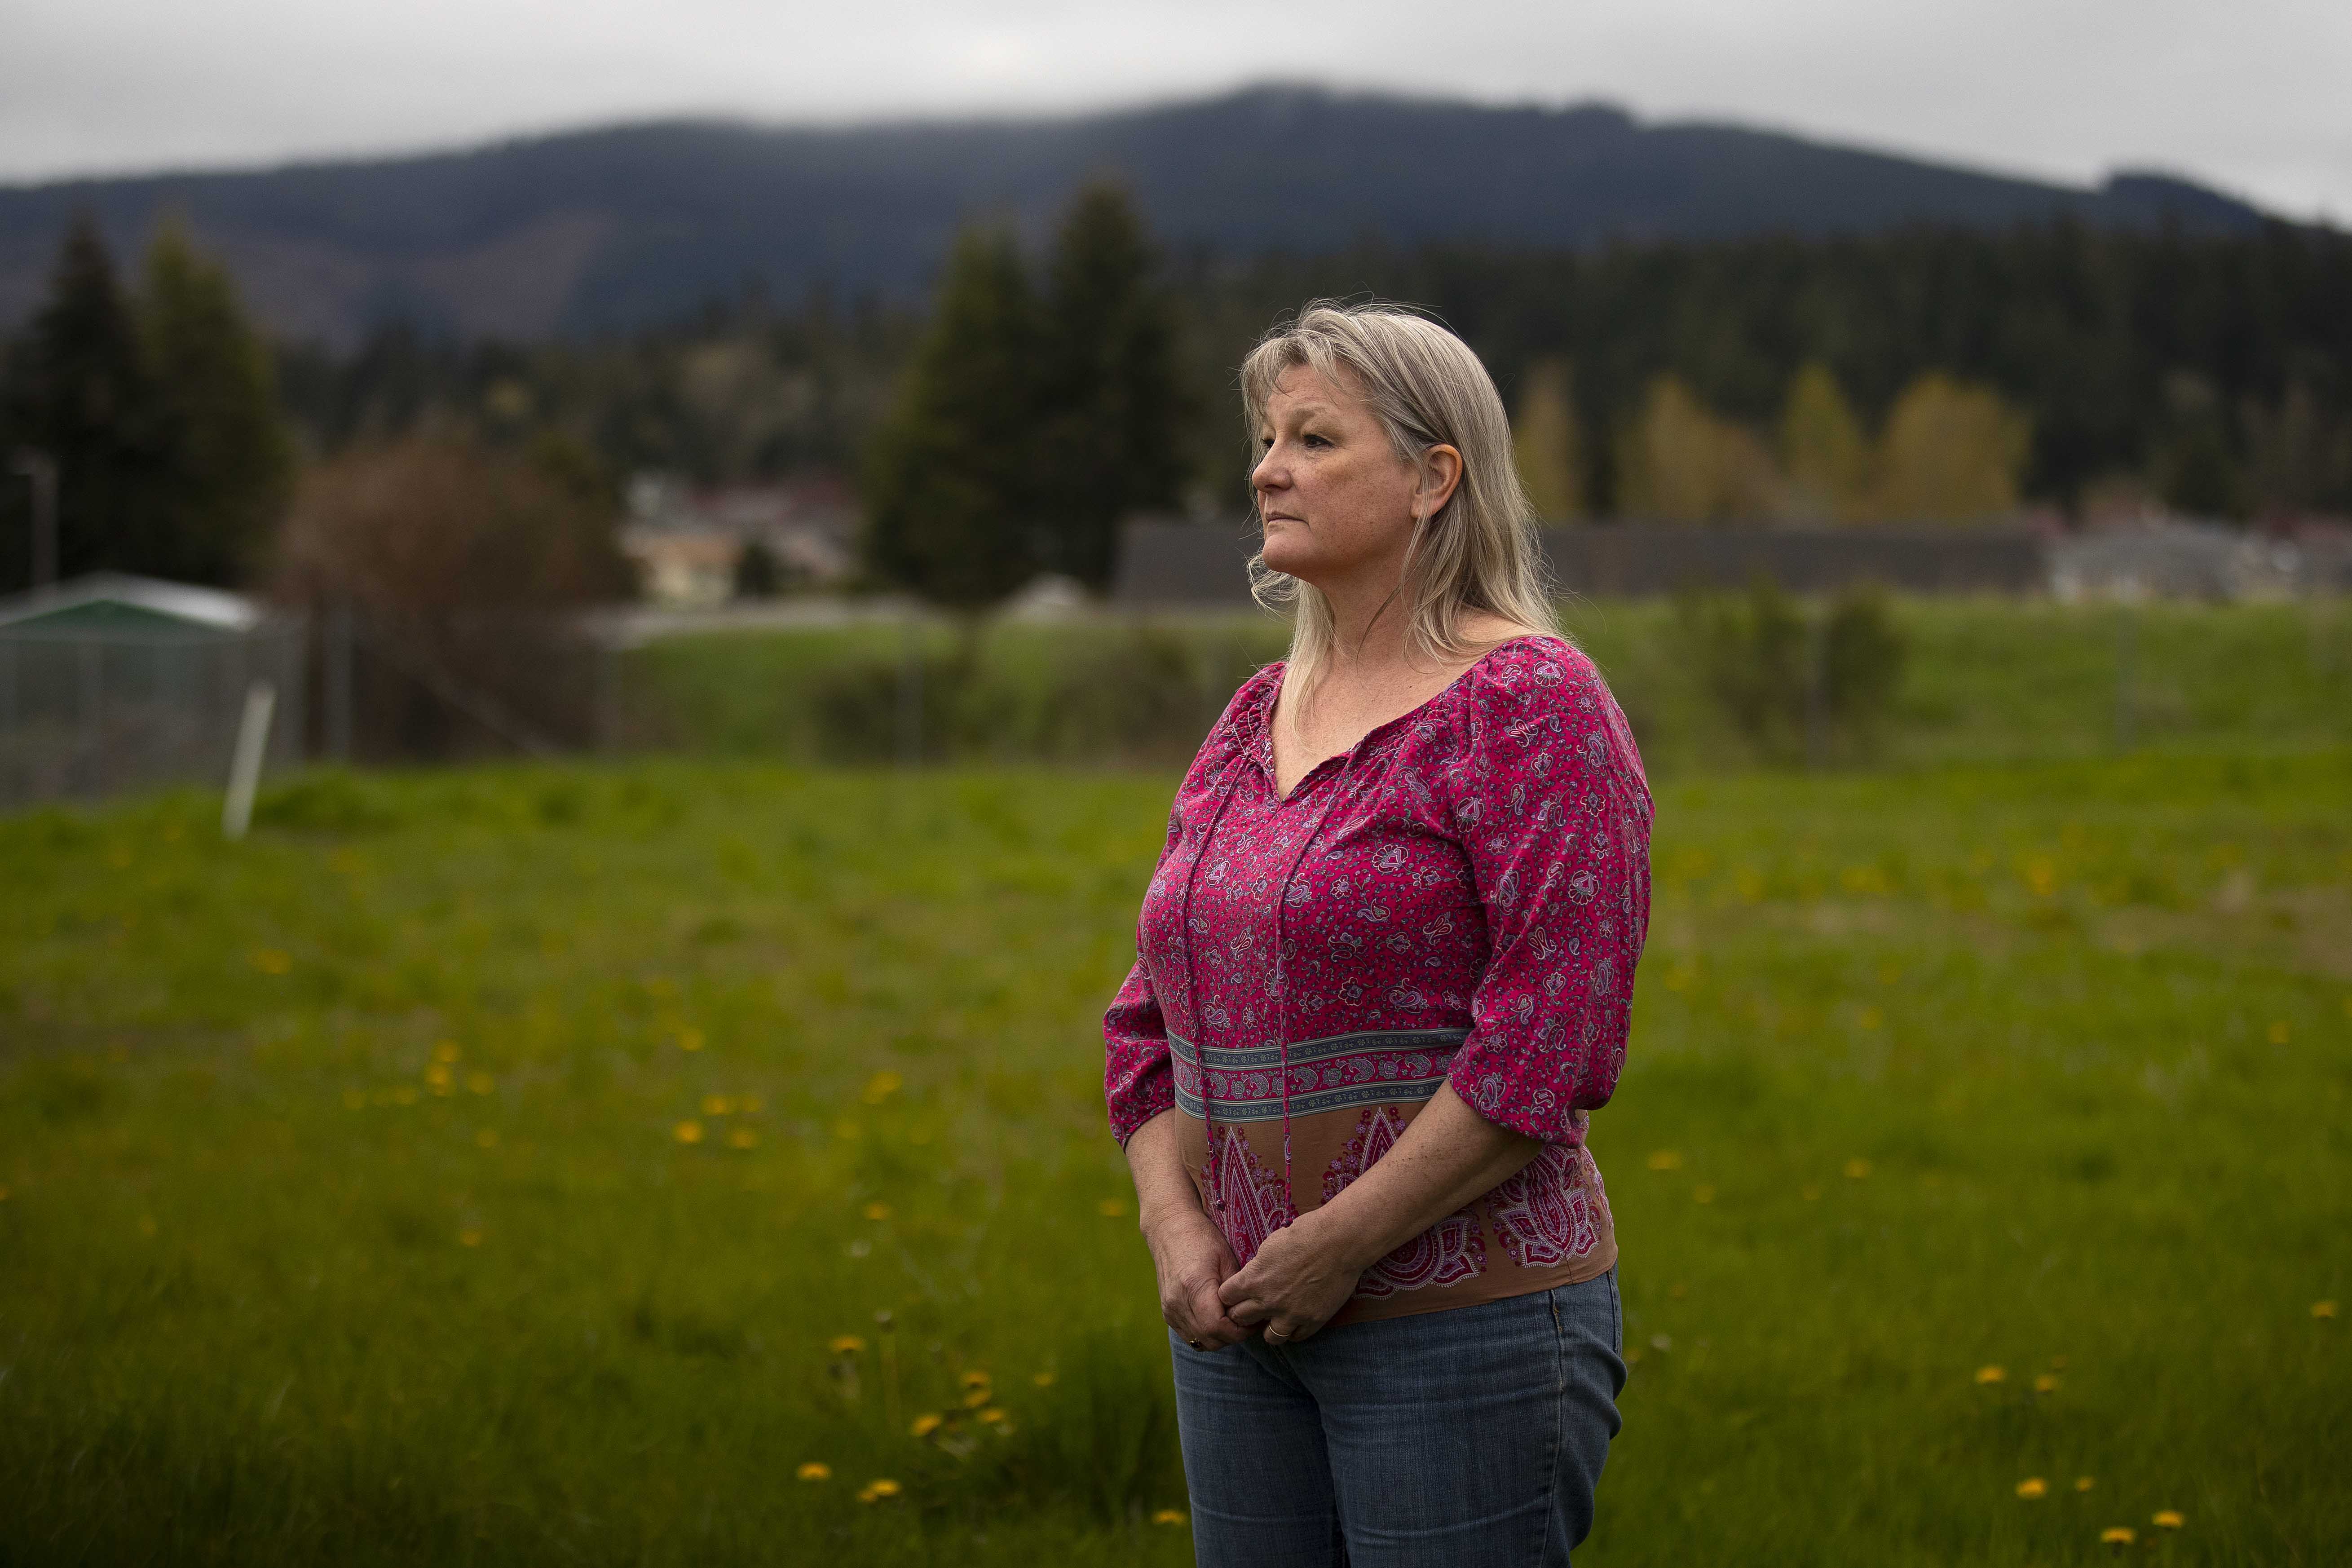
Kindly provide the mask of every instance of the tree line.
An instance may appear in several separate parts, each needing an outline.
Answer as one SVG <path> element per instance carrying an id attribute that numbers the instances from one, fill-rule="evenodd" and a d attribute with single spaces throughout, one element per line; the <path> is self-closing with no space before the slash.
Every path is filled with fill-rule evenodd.
<path id="1" fill-rule="evenodd" d="M 928 301 L 742 294 L 662 329 L 589 342 L 456 342 L 392 324 L 350 352 L 265 343 L 245 319 L 226 274 L 167 224 L 126 286 L 88 224 L 68 235 L 47 300 L 0 363 L 0 455 L 37 448 L 58 461 L 67 573 L 110 565 L 205 582 L 251 581 L 268 570 L 278 529 L 347 455 L 417 442 L 463 446 L 478 464 L 530 464 L 609 521 L 626 472 L 655 468 L 709 483 L 750 482 L 819 468 L 857 476 L 867 506 L 869 576 L 951 603 L 984 603 L 1043 570 L 1106 582 L 1119 517 L 1141 510 L 1234 514 L 1248 504 L 1232 368 L 1266 324 L 1308 298 L 1371 295 L 1423 304 L 1465 335 L 1494 368 L 1513 411 L 1523 474 L 1553 519 L 1964 521 L 2036 503 L 2085 515 L 2142 502 L 2235 519 L 2352 513 L 2352 237 L 2284 225 L 2234 237 L 2041 225 L 1997 233 L 1925 227 L 1871 237 L 1619 246 L 1580 252 L 1443 244 L 1255 259 L 1163 256 L 1116 187 L 1082 191 L 1041 245 L 982 226 L 961 237 Z M 0 589 L 24 582 L 29 491 L 13 479 L 0 492 Z"/>

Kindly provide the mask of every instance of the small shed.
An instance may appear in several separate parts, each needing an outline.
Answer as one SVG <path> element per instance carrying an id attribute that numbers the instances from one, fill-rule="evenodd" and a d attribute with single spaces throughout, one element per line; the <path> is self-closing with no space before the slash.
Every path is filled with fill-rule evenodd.
<path id="1" fill-rule="evenodd" d="M 0 806 L 65 796 L 92 797 L 168 782 L 224 779 L 247 690 L 257 681 L 275 689 L 279 714 L 300 715 L 306 659 L 304 622 L 237 595 L 209 587 L 104 572 L 0 599 Z M 299 723 L 277 725 L 265 759 L 268 765 L 288 767 L 301 761 Z"/>

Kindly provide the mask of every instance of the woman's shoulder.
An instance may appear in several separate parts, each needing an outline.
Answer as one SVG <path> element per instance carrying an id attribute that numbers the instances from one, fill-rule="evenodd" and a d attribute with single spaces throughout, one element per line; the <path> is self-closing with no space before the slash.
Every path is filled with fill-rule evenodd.
<path id="1" fill-rule="evenodd" d="M 1474 717 L 1514 722 L 1549 717 L 1599 722 L 1609 692 L 1591 658 L 1558 633 L 1529 632 L 1509 637 L 1477 659 L 1454 686 L 1457 706 Z"/>

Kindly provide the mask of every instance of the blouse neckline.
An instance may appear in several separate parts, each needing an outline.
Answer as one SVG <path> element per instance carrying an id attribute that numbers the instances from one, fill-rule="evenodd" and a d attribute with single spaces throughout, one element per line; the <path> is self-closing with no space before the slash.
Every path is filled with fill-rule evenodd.
<path id="1" fill-rule="evenodd" d="M 1562 640 L 1556 634 L 1527 633 L 1508 637 L 1480 655 L 1439 690 L 1408 710 L 1371 727 L 1348 747 L 1317 761 L 1286 794 L 1280 790 L 1272 739 L 1272 711 L 1286 679 L 1287 660 L 1268 665 L 1265 673 L 1272 676 L 1251 710 L 1255 718 L 1257 733 L 1246 749 L 1263 770 L 1276 807 L 1297 800 L 1316 779 L 1335 763 L 1346 764 L 1388 736 L 1410 725 L 1457 694 L 1489 660 L 1517 644 Z"/>

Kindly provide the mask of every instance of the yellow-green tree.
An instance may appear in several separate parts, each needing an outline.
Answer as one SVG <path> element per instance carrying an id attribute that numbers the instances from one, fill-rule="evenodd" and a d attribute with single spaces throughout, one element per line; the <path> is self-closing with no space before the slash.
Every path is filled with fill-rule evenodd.
<path id="1" fill-rule="evenodd" d="M 1580 428 L 1575 409 L 1570 367 L 1561 360 L 1537 361 L 1527 373 L 1514 425 L 1514 445 L 1517 468 L 1538 517 L 1547 521 L 1580 521 L 1586 513 L 1583 477 L 1584 463 Z"/>
<path id="2" fill-rule="evenodd" d="M 2018 501 L 2018 482 L 2030 446 L 2030 422 L 1989 388 L 1932 371 L 1917 377 L 1903 391 L 1888 416 L 1880 443 L 1871 514 L 1885 521 L 1969 521 L 1999 517 L 2013 510 Z"/>
<path id="3" fill-rule="evenodd" d="M 1764 443 L 1744 426 L 1715 416 L 1680 379 L 1667 374 L 1652 381 L 1638 417 L 1620 431 L 1617 442 L 1619 512 L 1633 518 L 1685 522 L 1759 521 L 1780 510 L 1780 479 Z"/>
<path id="4" fill-rule="evenodd" d="M 1869 508 L 1872 458 L 1870 439 L 1832 370 L 1816 361 L 1802 367 L 1791 382 L 1783 409 L 1780 433 L 1781 468 L 1787 485 L 1785 509 L 1789 515 L 1809 521 L 1854 521 Z"/>

